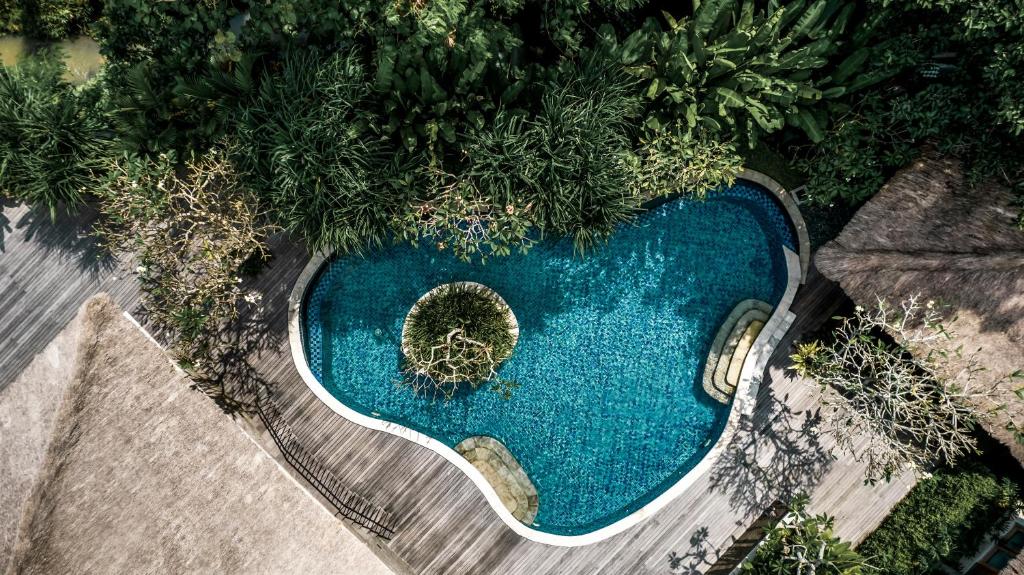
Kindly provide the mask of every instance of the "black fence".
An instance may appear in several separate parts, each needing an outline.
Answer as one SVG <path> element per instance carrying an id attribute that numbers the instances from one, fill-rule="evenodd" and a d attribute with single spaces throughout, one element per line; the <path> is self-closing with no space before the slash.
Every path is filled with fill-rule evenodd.
<path id="1" fill-rule="evenodd" d="M 394 536 L 397 520 L 391 513 L 380 507 L 371 503 L 346 487 L 335 477 L 333 473 L 303 448 L 266 394 L 259 394 L 256 404 L 256 411 L 288 463 L 314 487 L 337 511 L 336 516 L 341 516 L 365 528 L 385 540 L 389 540 Z"/>

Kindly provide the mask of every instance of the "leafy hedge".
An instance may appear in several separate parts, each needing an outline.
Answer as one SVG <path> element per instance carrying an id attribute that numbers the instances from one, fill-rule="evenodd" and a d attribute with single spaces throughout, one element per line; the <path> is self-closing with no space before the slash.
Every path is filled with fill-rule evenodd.
<path id="1" fill-rule="evenodd" d="M 1020 504 L 1020 494 L 1016 485 L 1009 479 L 999 477 L 982 465 L 975 463 L 953 469 L 937 471 L 933 477 L 921 481 L 893 510 L 883 523 L 857 549 L 874 564 L 885 566 L 886 572 L 895 575 L 925 575 L 938 571 L 943 563 L 955 566 L 957 561 L 976 552 L 988 533 L 998 528 Z"/>
<path id="2" fill-rule="evenodd" d="M 22 26 L 22 10 L 20 0 L 0 0 L 0 34 L 17 34 L 21 32 Z"/>

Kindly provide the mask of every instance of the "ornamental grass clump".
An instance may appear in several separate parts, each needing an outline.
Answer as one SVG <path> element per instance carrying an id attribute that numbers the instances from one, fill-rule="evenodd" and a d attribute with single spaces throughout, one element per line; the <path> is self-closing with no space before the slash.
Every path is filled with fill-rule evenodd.
<path id="1" fill-rule="evenodd" d="M 485 383 L 490 383 L 492 390 L 503 391 L 507 398 L 513 383 L 500 380 L 497 373 L 498 366 L 509 357 L 516 342 L 516 325 L 509 309 L 497 295 L 486 287 L 474 284 L 456 283 L 443 285 L 417 302 L 407 317 L 403 331 L 404 383 L 418 393 L 429 395 L 441 394 L 447 399 L 452 398 L 461 384 L 467 383 L 474 389 Z"/>

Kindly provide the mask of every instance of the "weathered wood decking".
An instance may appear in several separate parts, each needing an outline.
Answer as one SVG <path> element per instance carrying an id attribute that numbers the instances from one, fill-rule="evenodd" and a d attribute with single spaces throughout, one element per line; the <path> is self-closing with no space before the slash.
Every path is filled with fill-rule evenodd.
<path id="1" fill-rule="evenodd" d="M 867 487 L 862 484 L 862 466 L 847 459 L 832 460 L 827 441 L 816 439 L 812 431 L 817 401 L 814 387 L 786 373 L 788 349 L 795 335 L 817 327 L 843 299 L 842 291 L 812 270 L 792 309 L 798 319 L 767 367 L 754 414 L 734 439 L 729 451 L 684 494 L 641 524 L 603 542 L 579 548 L 550 547 L 521 538 L 501 523 L 472 482 L 439 455 L 402 439 L 356 426 L 334 413 L 308 390 L 293 366 L 287 342 L 287 296 L 308 257 L 303 249 L 283 239 L 273 245 L 275 258 L 253 286 L 264 293 L 265 334 L 250 361 L 261 378 L 269 384 L 277 406 L 299 440 L 355 492 L 394 513 L 399 520 L 394 538 L 385 549 L 415 573 L 499 573 L 535 575 L 545 573 L 704 573 L 772 502 L 802 491 L 812 492 L 812 509 L 836 514 L 839 535 L 859 540 L 874 527 L 913 482 L 904 476 L 887 485 Z M 45 235 L 28 239 L 22 228 L 8 232 L 0 262 L 0 288 L 15 291 L 0 304 L 0 389 L 73 315 L 79 301 L 100 290 L 109 291 L 128 311 L 137 308 L 137 291 L 131 274 L 109 270 L 95 273 L 76 264 L 76 250 L 62 247 L 64 241 L 76 245 L 75 222 L 57 225 Z M 15 223 L 25 210 L 8 208 L 5 213 Z M 7 340 L 12 337 L 17 350 L 8 349 Z"/>
<path id="2" fill-rule="evenodd" d="M 61 215 L 52 223 L 48 212 L 30 210 L 24 206 L 5 206 L 0 214 L 0 334 L 0 390 L 6 387 L 74 316 L 83 302 L 95 293 L 108 292 L 123 309 L 131 310 L 138 297 L 137 282 L 125 275 L 110 258 L 105 257 L 88 231 L 97 214 L 88 208 L 74 216 Z"/>

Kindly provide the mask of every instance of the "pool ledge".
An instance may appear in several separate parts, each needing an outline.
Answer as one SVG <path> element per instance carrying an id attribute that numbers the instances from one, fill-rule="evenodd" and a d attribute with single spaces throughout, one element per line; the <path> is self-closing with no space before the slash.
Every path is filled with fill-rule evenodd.
<path id="1" fill-rule="evenodd" d="M 301 313 L 306 289 L 328 258 L 325 254 L 315 254 L 298 277 L 289 297 L 288 318 L 289 342 L 294 365 L 305 383 L 316 396 L 334 411 L 349 421 L 368 428 L 401 437 L 427 448 L 442 456 L 470 478 L 502 521 L 515 533 L 530 540 L 556 546 L 575 547 L 595 543 L 619 534 L 649 518 L 693 485 L 699 477 L 709 472 L 714 464 L 723 454 L 740 427 L 741 420 L 752 415 L 763 373 L 769 358 L 795 318 L 790 309 L 801 281 L 802 269 L 800 255 L 782 245 L 787 273 L 787 286 L 780 301 L 752 345 L 744 361 L 727 422 L 715 444 L 699 463 L 673 485 L 643 507 L 611 524 L 591 532 L 578 535 L 558 535 L 536 529 L 517 520 L 505 506 L 495 489 L 473 464 L 451 447 L 429 436 L 401 425 L 365 415 L 346 406 L 326 390 L 312 373 L 307 363 L 301 336 Z"/>

